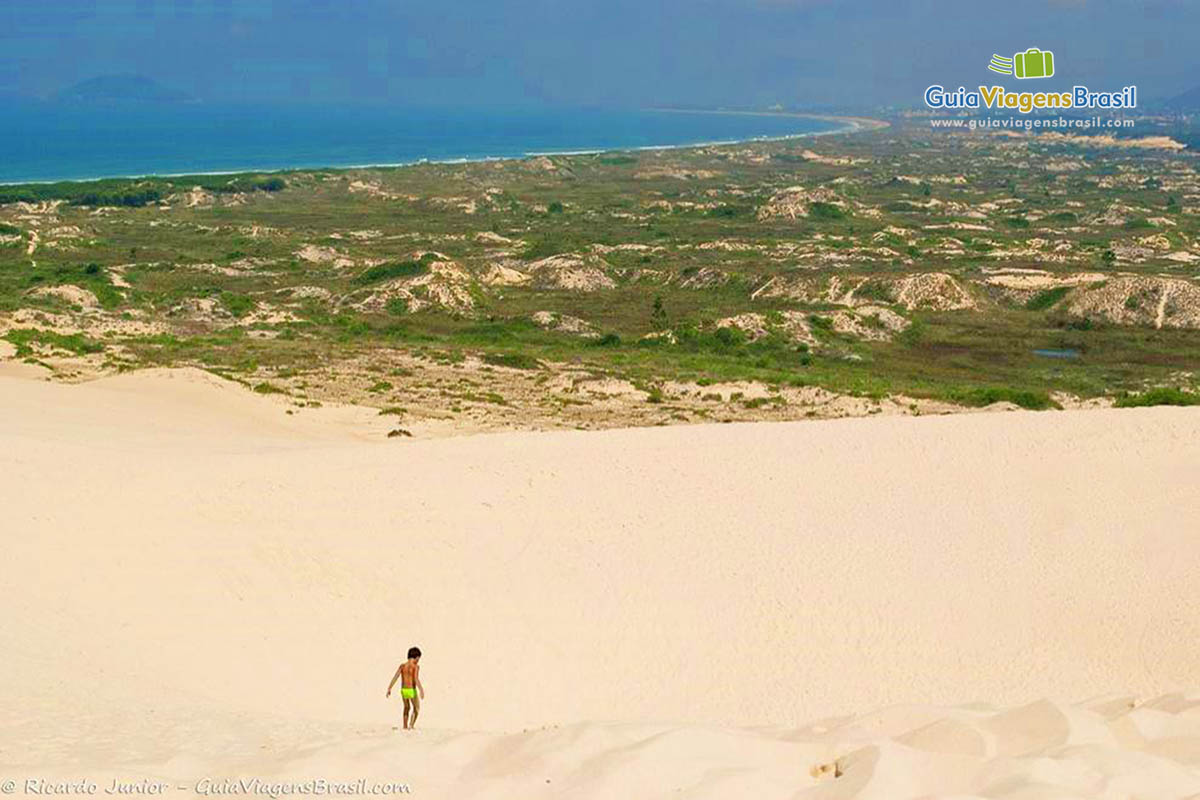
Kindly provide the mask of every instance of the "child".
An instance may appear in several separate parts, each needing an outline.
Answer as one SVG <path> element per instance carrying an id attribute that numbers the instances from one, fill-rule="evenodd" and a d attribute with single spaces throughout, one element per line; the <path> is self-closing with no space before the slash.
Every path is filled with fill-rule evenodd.
<path id="1" fill-rule="evenodd" d="M 408 659 L 399 666 L 388 687 L 386 696 L 390 697 L 391 692 L 397 680 L 402 678 L 401 689 L 401 696 L 403 700 L 403 718 L 404 730 L 415 728 L 421 700 L 426 696 L 419 677 L 419 661 L 422 654 L 418 647 L 411 647 L 408 652 Z M 410 704 L 411 706 L 411 721 L 410 718 Z"/>

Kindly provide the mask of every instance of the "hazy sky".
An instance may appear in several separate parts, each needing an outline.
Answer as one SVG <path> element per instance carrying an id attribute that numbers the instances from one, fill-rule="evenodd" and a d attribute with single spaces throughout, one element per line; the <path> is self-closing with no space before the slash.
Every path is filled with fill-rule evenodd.
<path id="1" fill-rule="evenodd" d="M 458 105 L 533 103 L 600 105 L 692 104 L 707 105 L 916 104 L 928 83 L 971 86 L 997 79 L 985 69 L 989 57 L 1037 46 L 1055 51 L 1059 83 L 1111 88 L 1138 82 L 1142 99 L 1173 95 L 1200 83 L 1200 3 L 1195 0 L 679 0 L 90 0 L 1 0 L 0 5 L 0 94 L 46 95 L 75 82 L 102 74 L 139 73 L 209 101 L 444 103 Z"/>

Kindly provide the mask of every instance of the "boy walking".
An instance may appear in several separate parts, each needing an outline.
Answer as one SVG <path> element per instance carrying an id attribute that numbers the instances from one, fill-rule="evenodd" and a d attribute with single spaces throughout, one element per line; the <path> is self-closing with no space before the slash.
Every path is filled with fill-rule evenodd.
<path id="1" fill-rule="evenodd" d="M 398 679 L 401 679 L 401 696 L 403 700 L 403 724 L 405 730 L 415 728 L 420 706 L 420 700 L 424 699 L 425 693 L 419 678 L 419 661 L 422 653 L 418 647 L 411 647 L 408 652 L 408 659 L 399 666 L 388 687 L 386 696 L 390 697 L 391 691 Z"/>

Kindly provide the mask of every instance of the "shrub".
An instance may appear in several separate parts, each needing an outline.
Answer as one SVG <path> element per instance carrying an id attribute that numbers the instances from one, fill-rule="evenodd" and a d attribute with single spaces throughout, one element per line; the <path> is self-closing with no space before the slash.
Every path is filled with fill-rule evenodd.
<path id="1" fill-rule="evenodd" d="M 236 317 L 242 317 L 251 312 L 257 303 L 249 296 L 228 292 L 222 292 L 219 297 L 219 301 L 229 313 Z"/>
<path id="2" fill-rule="evenodd" d="M 720 327 L 715 330 L 713 337 L 718 345 L 724 347 L 735 347 L 746 343 L 746 334 L 741 330 L 731 326 Z"/>
<path id="3" fill-rule="evenodd" d="M 830 317 L 813 314 L 808 317 L 809 322 L 813 328 L 824 331 L 831 331 L 833 326 L 833 321 Z"/>
<path id="4" fill-rule="evenodd" d="M 423 274 L 428 271 L 428 254 L 419 261 L 410 260 L 377 265 L 369 268 L 354 278 L 354 282 L 361 285 L 365 285 L 402 277 L 413 277 Z"/>
<path id="5" fill-rule="evenodd" d="M 355 337 L 367 335 L 371 332 L 371 328 L 367 321 L 351 313 L 340 313 L 330 318 L 333 325 L 346 337 Z"/>
<path id="6" fill-rule="evenodd" d="M 652 326 L 657 330 L 665 329 L 668 325 L 668 316 L 661 295 L 656 295 L 653 302 L 650 318 Z"/>
<path id="7" fill-rule="evenodd" d="M 539 260 L 550 256 L 579 251 L 584 249 L 590 244 L 578 235 L 557 231 L 544 234 L 531 241 L 523 254 L 524 258 L 531 260 Z"/>
<path id="8" fill-rule="evenodd" d="M 951 399 L 961 404 L 974 407 L 981 407 L 1000 402 L 1008 402 L 1029 410 L 1041 410 L 1060 407 L 1044 391 L 1015 389 L 1008 387 L 977 387 L 951 393 Z"/>
<path id="9" fill-rule="evenodd" d="M 1200 405 L 1200 394 L 1189 392 L 1173 387 L 1160 387 L 1136 394 L 1126 394 L 1116 399 L 1114 405 L 1119 408 L 1142 407 L 1167 405 L 1174 406 L 1191 406 Z"/>
<path id="10" fill-rule="evenodd" d="M 220 194 L 247 193 L 255 191 L 276 192 L 286 188 L 286 183 L 283 178 L 276 176 L 265 178 L 254 176 L 241 176 L 230 179 L 224 179 L 220 176 L 199 176 L 195 179 L 181 178 L 179 182 L 198 186 L 207 191 Z"/>
<path id="11" fill-rule="evenodd" d="M 104 344 L 88 338 L 82 334 L 73 334 L 67 335 L 54 332 L 31 329 L 13 329 L 4 336 L 16 347 L 18 356 L 23 357 L 33 355 L 32 344 L 38 344 L 71 352 L 77 355 L 85 355 L 104 351 Z"/>
<path id="12" fill-rule="evenodd" d="M 724 203 L 712 208 L 706 214 L 711 217 L 728 219 L 750 215 L 753 209 L 749 206 L 736 205 Z"/>
<path id="13" fill-rule="evenodd" d="M 622 342 L 621 338 L 617 333 L 609 332 L 594 340 L 595 346 L 604 347 L 616 347 L 620 346 Z"/>
<path id="14" fill-rule="evenodd" d="M 536 358 L 524 353 L 484 353 L 481 358 L 484 362 L 491 365 L 524 370 L 536 370 L 541 368 L 541 364 Z"/>
<path id="15" fill-rule="evenodd" d="M 1027 310 L 1036 311 L 1045 310 L 1051 308 L 1064 298 L 1070 290 L 1070 287 L 1057 287 L 1045 290 L 1032 297 L 1026 302 L 1025 307 Z"/>
<path id="16" fill-rule="evenodd" d="M 815 201 L 809 204 L 809 218 L 817 220 L 840 220 L 846 218 L 847 214 L 845 210 L 839 206 L 828 202 Z"/>
<path id="17" fill-rule="evenodd" d="M 159 201 L 163 195 L 158 189 L 143 189 L 137 191 L 115 192 L 111 193 L 89 192 L 71 200 L 71 205 L 105 207 L 142 207 Z"/>
<path id="18" fill-rule="evenodd" d="M 893 299 L 890 288 L 885 284 L 877 281 L 866 281 L 853 290 L 855 298 L 869 299 L 887 303 L 892 303 Z"/>

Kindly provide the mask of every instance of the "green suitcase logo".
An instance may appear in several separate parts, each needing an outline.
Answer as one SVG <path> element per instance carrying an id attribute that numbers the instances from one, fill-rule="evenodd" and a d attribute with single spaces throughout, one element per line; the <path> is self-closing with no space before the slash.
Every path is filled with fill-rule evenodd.
<path id="1" fill-rule="evenodd" d="M 988 66 L 989 70 L 1002 74 L 1012 75 L 1019 79 L 1046 78 L 1054 75 L 1054 59 L 1052 51 L 1044 51 L 1037 48 L 1029 48 L 1026 52 L 1015 54 L 1012 59 L 994 54 Z"/>

